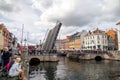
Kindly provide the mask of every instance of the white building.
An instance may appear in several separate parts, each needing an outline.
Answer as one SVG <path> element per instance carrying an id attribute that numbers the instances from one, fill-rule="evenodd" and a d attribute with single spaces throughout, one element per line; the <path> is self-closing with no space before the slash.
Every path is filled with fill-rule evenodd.
<path id="1" fill-rule="evenodd" d="M 115 25 L 117 25 L 117 29 L 118 39 L 118 49 L 120 52 L 120 22 L 119 22 Z"/>
<path id="2" fill-rule="evenodd" d="M 83 41 L 84 45 L 83 47 L 85 48 L 83 49 L 90 50 L 95 50 L 99 49 L 102 50 L 106 50 L 108 46 L 107 33 L 106 35 L 105 31 L 99 30 L 97 27 L 97 29 L 91 32 L 89 30 L 88 34 L 84 37 L 84 43 Z"/>
<path id="3" fill-rule="evenodd" d="M 83 30 L 80 35 L 80 43 L 81 41 L 80 45 L 80 49 L 81 49 L 85 48 L 83 46 L 85 45 L 83 44 L 85 35 L 87 35 L 87 31 L 85 30 Z"/>

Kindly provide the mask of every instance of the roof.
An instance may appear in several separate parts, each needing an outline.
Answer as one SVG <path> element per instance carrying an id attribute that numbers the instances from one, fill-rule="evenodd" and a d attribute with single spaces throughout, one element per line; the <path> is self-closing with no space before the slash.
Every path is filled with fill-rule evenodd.
<path id="1" fill-rule="evenodd" d="M 116 31 L 112 29 L 108 31 L 107 34 L 107 35 L 112 37 L 114 40 L 116 37 L 117 31 Z"/>
<path id="2" fill-rule="evenodd" d="M 93 35 L 100 34 L 105 34 L 105 31 L 103 31 L 97 28 L 97 29 L 91 32 L 90 30 L 85 36 Z"/>
<path id="3" fill-rule="evenodd" d="M 105 31 L 103 31 L 97 28 L 97 29 L 92 32 L 94 34 L 105 34 Z"/>
<path id="4" fill-rule="evenodd" d="M 73 40 L 80 37 L 81 36 L 81 32 L 78 32 L 74 33 L 74 34 L 70 36 L 70 40 Z"/>

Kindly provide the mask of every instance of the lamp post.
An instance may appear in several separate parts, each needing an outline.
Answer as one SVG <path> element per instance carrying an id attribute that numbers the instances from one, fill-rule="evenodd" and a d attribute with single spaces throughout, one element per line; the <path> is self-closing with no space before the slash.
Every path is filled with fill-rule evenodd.
<path id="1" fill-rule="evenodd" d="M 24 47 L 28 46 L 26 45 L 27 39 L 25 37 L 24 42 L 25 40 Z"/>
<path id="2" fill-rule="evenodd" d="M 39 47 L 39 52 L 41 52 L 42 45 L 41 44 L 41 39 L 38 47 Z"/>

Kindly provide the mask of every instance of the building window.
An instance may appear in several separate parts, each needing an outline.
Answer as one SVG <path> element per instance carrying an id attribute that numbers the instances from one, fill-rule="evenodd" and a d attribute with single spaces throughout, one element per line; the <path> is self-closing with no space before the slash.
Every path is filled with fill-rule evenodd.
<path id="1" fill-rule="evenodd" d="M 97 38 L 100 39 L 99 35 L 98 34 Z"/>
<path id="2" fill-rule="evenodd" d="M 105 37 L 106 39 L 106 34 Z"/>
<path id="3" fill-rule="evenodd" d="M 98 49 L 100 49 L 100 45 L 98 45 Z"/>
<path id="4" fill-rule="evenodd" d="M 102 39 L 103 38 L 106 36 L 102 35 Z"/>

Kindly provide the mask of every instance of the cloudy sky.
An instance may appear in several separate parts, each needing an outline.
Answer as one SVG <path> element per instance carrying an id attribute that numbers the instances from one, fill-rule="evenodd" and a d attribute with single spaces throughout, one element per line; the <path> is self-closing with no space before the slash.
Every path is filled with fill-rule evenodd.
<path id="1" fill-rule="evenodd" d="M 116 25 L 115 25 L 119 20 L 120 22 L 120 0 L 0 0 L 0 24 L 2 23 L 19 39 L 17 40 L 21 40 L 22 29 L 23 23 L 24 25 L 24 39 L 26 36 L 29 42 L 34 44 L 38 44 L 41 39 L 43 41 L 44 37 L 45 39 L 45 34 L 52 28 L 55 26 L 57 20 L 61 21 L 62 23 L 63 24 L 59 34 L 60 38 L 64 38 L 66 35 L 70 35 L 78 31 L 84 30 L 84 29 L 88 30 L 92 30 L 98 27 L 99 28 L 105 30 L 111 29 L 112 28 L 116 28 Z"/>

